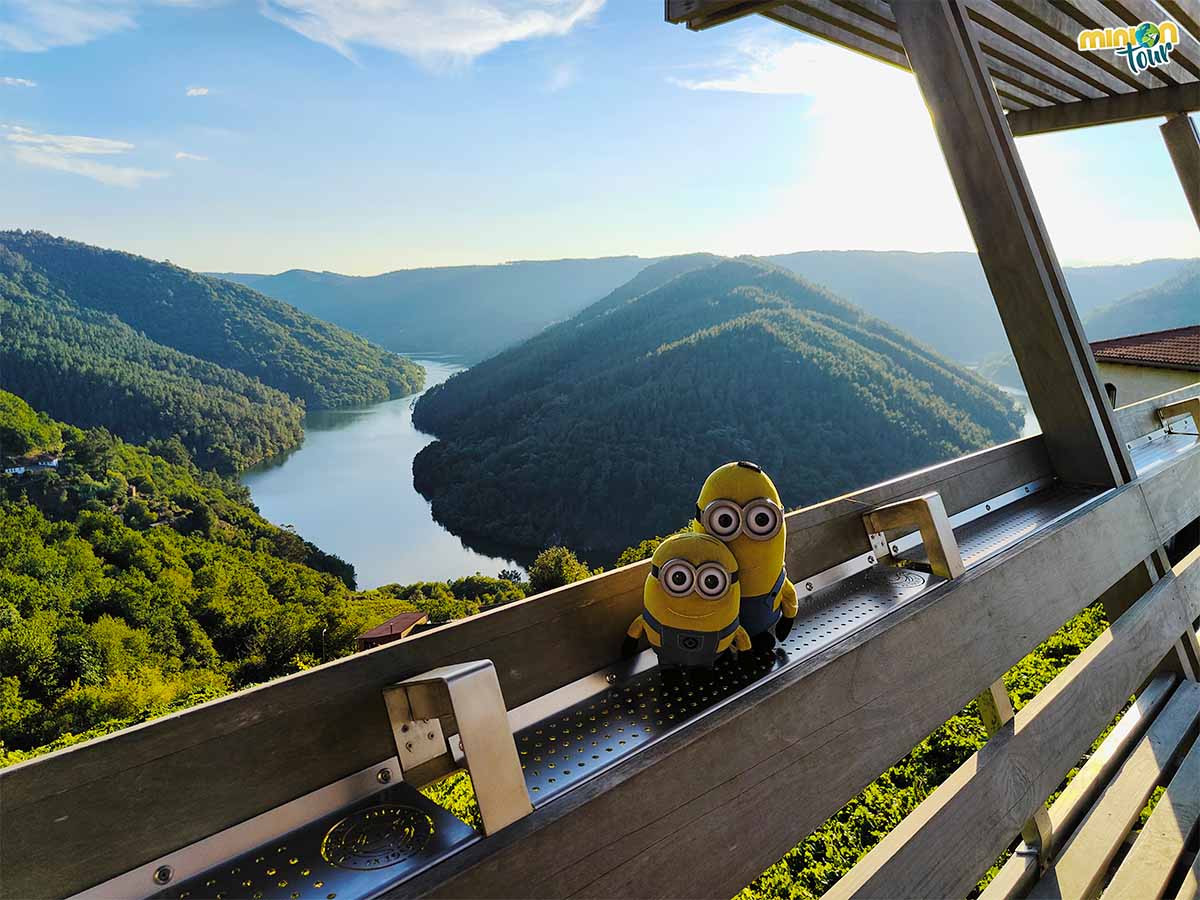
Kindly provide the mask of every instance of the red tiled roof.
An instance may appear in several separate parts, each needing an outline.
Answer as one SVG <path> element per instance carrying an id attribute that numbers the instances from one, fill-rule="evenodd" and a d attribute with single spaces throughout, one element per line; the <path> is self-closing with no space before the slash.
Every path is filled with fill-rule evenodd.
<path id="1" fill-rule="evenodd" d="M 1097 361 L 1165 368 L 1200 371 L 1200 324 L 1190 326 L 1094 342 L 1091 346 Z"/>
<path id="2" fill-rule="evenodd" d="M 418 624 L 427 621 L 427 614 L 418 612 L 412 613 L 402 613 L 389 619 L 375 627 L 359 635 L 359 640 L 370 640 L 395 635 L 401 635 Z"/>

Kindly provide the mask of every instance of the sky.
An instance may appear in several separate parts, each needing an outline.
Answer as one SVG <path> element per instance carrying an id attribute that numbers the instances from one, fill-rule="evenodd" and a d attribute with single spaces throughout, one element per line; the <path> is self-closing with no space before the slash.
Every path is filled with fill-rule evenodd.
<path id="1" fill-rule="evenodd" d="M 0 0 L 0 228 L 33 228 L 206 271 L 276 272 L 298 267 L 365 275 L 410 267 L 629 254 L 652 256 L 698 251 L 768 254 L 814 249 L 973 250 L 973 245 L 912 76 L 755 16 L 699 34 L 663 22 L 661 2 L 646 0 Z M 1060 260 L 1069 265 L 1200 255 L 1200 240 L 1154 120 L 1017 140 Z"/>

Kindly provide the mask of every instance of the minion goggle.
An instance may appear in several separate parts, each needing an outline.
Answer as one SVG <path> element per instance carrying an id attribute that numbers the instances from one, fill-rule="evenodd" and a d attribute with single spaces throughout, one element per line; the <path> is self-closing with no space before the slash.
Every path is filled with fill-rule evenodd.
<path id="1" fill-rule="evenodd" d="M 756 498 L 741 506 L 732 500 L 718 498 L 711 501 L 702 509 L 697 505 L 697 518 L 707 533 L 725 542 L 729 542 L 741 534 L 755 541 L 766 541 L 776 536 L 782 528 L 784 516 L 782 507 L 769 498 Z"/>
<path id="2" fill-rule="evenodd" d="M 661 567 L 651 564 L 651 576 L 657 580 L 668 595 L 680 598 L 696 593 L 704 599 L 715 601 L 723 598 L 728 592 L 732 584 L 738 581 L 738 571 L 730 572 L 718 562 L 706 562 L 697 566 L 685 559 L 676 558 L 666 561 Z"/>

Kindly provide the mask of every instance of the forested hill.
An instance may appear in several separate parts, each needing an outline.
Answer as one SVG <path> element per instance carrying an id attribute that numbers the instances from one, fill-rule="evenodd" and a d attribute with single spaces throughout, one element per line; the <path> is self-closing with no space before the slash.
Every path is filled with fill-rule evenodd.
<path id="1" fill-rule="evenodd" d="M 697 268 L 677 274 L 661 263 L 659 284 L 645 272 L 646 293 L 631 298 L 627 290 L 432 389 L 416 404 L 415 423 L 440 438 L 414 460 L 415 486 L 433 502 L 434 515 L 454 530 L 536 548 L 556 541 L 591 550 L 605 550 L 678 528 L 688 520 L 699 484 L 712 468 L 731 459 L 756 459 L 774 476 L 789 507 L 798 506 L 1017 436 L 1020 419 L 1009 401 L 987 383 L 949 363 L 883 322 L 774 265 L 749 258 L 711 262 L 693 256 Z"/>
<path id="2" fill-rule="evenodd" d="M 551 322 L 565 319 L 634 276 L 651 261 L 636 256 L 593 259 L 516 262 L 491 266 L 464 266 L 402 270 L 369 277 L 357 277 L 328 272 L 294 270 L 275 275 L 224 273 L 220 277 L 238 281 L 361 334 L 392 350 L 411 352 L 427 350 L 455 354 L 472 361 L 482 359 L 532 335 Z"/>
<path id="3" fill-rule="evenodd" d="M 51 414 L 83 426 L 103 426 L 137 443 L 178 435 L 199 464 L 232 472 L 298 443 L 305 404 L 317 408 L 382 400 L 415 392 L 424 385 L 422 368 L 361 338 L 247 288 L 132 255 L 105 250 L 35 232 L 8 231 L 0 236 L 0 386 L 17 392 Z"/>
<path id="4" fill-rule="evenodd" d="M 1084 321 L 1089 340 L 1094 341 L 1191 325 L 1200 324 L 1200 263 L 1195 263 L 1174 277 L 1162 283 L 1133 294 L 1117 303 L 1097 310 Z"/>

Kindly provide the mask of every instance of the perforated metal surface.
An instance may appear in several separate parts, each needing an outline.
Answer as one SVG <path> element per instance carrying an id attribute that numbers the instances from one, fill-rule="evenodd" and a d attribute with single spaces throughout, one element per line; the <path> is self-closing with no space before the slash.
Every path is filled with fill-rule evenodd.
<path id="1" fill-rule="evenodd" d="M 1157 467 L 1196 447 L 1200 442 L 1200 438 L 1193 434 L 1182 434 L 1166 433 L 1148 442 L 1137 444 L 1131 448 L 1130 452 L 1133 463 L 1140 476 Z"/>
<path id="2" fill-rule="evenodd" d="M 473 830 L 403 782 L 242 855 L 153 895 L 160 900 L 231 900 L 235 898 L 301 900 L 355 900 L 372 897 L 407 880 L 479 838 Z"/>
<path id="3" fill-rule="evenodd" d="M 1000 551 L 1030 536 L 1071 512 L 1101 493 L 1100 489 L 1056 484 L 1051 488 L 1032 494 L 1028 497 L 989 513 L 981 518 L 955 529 L 955 533 L 964 565 L 969 568 Z M 923 545 L 901 556 L 907 561 L 926 562 Z"/>
<path id="4" fill-rule="evenodd" d="M 896 609 L 939 579 L 921 572 L 876 567 L 803 599 L 800 616 L 787 640 L 773 651 L 755 651 L 724 655 L 711 670 L 665 670 L 655 667 L 626 678 L 617 678 L 609 689 L 518 731 L 515 736 L 530 795 L 536 807 L 751 689 L 766 676 L 787 669 Z"/>

